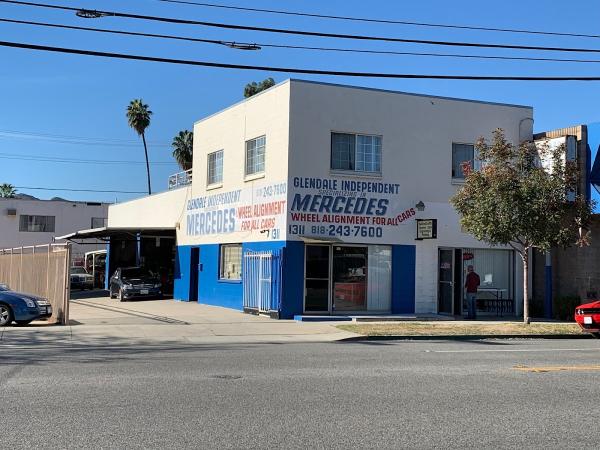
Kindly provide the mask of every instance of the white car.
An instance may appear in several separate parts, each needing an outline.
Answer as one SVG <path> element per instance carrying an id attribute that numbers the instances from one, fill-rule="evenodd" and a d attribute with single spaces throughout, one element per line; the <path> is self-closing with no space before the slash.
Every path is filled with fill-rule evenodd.
<path id="1" fill-rule="evenodd" d="M 71 289 L 83 289 L 81 290 L 89 289 L 93 289 L 94 285 L 94 280 L 93 276 L 86 271 L 84 267 L 71 267 L 70 272 L 70 283 Z"/>

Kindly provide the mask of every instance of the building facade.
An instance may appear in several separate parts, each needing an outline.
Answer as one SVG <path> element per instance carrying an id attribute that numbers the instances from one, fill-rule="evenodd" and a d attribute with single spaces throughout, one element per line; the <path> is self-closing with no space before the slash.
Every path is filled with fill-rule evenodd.
<path id="1" fill-rule="evenodd" d="M 474 142 L 481 136 L 490 138 L 494 129 L 502 127 L 511 143 L 532 139 L 532 107 L 499 104 L 294 80 L 288 80 L 194 124 L 194 157 L 192 183 L 172 191 L 113 206 L 109 209 L 108 234 L 125 228 L 150 235 L 152 230 L 173 233 L 174 298 L 239 309 L 255 309 L 287 319 L 300 314 L 396 314 L 428 313 L 463 314 L 464 275 L 469 264 L 481 275 L 480 307 L 483 313 L 502 303 L 505 313 L 520 314 L 522 303 L 522 279 L 519 260 L 511 249 L 486 246 L 461 230 L 458 216 L 448 201 L 463 181 L 462 162 L 475 160 Z"/>
<path id="2" fill-rule="evenodd" d="M 108 204 L 95 202 L 87 202 L 56 200 L 44 200 L 9 198 L 0 198 L 0 249 L 47 244 L 54 242 L 56 237 L 79 230 L 101 227 L 106 225 L 108 214 Z M 72 249 L 72 255 L 75 260 L 82 259 L 85 252 L 106 247 L 104 243 L 98 242 L 95 246 L 93 242 L 85 245 L 75 244 Z"/>

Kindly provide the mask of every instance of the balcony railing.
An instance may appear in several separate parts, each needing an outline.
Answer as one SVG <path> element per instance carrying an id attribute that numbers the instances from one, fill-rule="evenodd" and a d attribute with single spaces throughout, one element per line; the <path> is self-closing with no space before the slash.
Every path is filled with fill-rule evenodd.
<path id="1" fill-rule="evenodd" d="M 192 180 L 192 169 L 177 173 L 170 176 L 168 180 L 168 189 L 170 190 L 174 189 L 191 184 Z"/>

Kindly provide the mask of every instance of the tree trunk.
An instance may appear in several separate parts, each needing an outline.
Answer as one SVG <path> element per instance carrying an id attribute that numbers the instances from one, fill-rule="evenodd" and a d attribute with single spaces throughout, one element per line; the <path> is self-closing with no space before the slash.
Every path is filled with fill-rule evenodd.
<path id="1" fill-rule="evenodd" d="M 148 156 L 146 140 L 145 139 L 145 133 L 142 133 L 143 144 L 144 146 L 146 163 L 147 173 L 148 194 L 151 195 L 151 188 L 150 173 Z"/>
<path id="2" fill-rule="evenodd" d="M 529 253 L 526 247 L 522 255 L 523 265 L 523 320 L 525 324 L 530 324 L 529 309 L 529 292 L 528 283 L 529 285 L 528 261 Z"/>

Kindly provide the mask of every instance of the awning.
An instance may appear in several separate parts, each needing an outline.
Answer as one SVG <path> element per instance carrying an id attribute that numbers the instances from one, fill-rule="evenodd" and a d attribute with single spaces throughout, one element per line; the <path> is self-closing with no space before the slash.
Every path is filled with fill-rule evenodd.
<path id="1" fill-rule="evenodd" d="M 151 228 L 129 227 L 102 227 L 92 229 L 82 230 L 62 236 L 57 236 L 55 240 L 67 240 L 72 241 L 77 239 L 82 240 L 92 239 L 108 241 L 111 237 L 116 237 L 136 239 L 138 235 L 145 237 L 175 237 L 175 228 Z"/>

